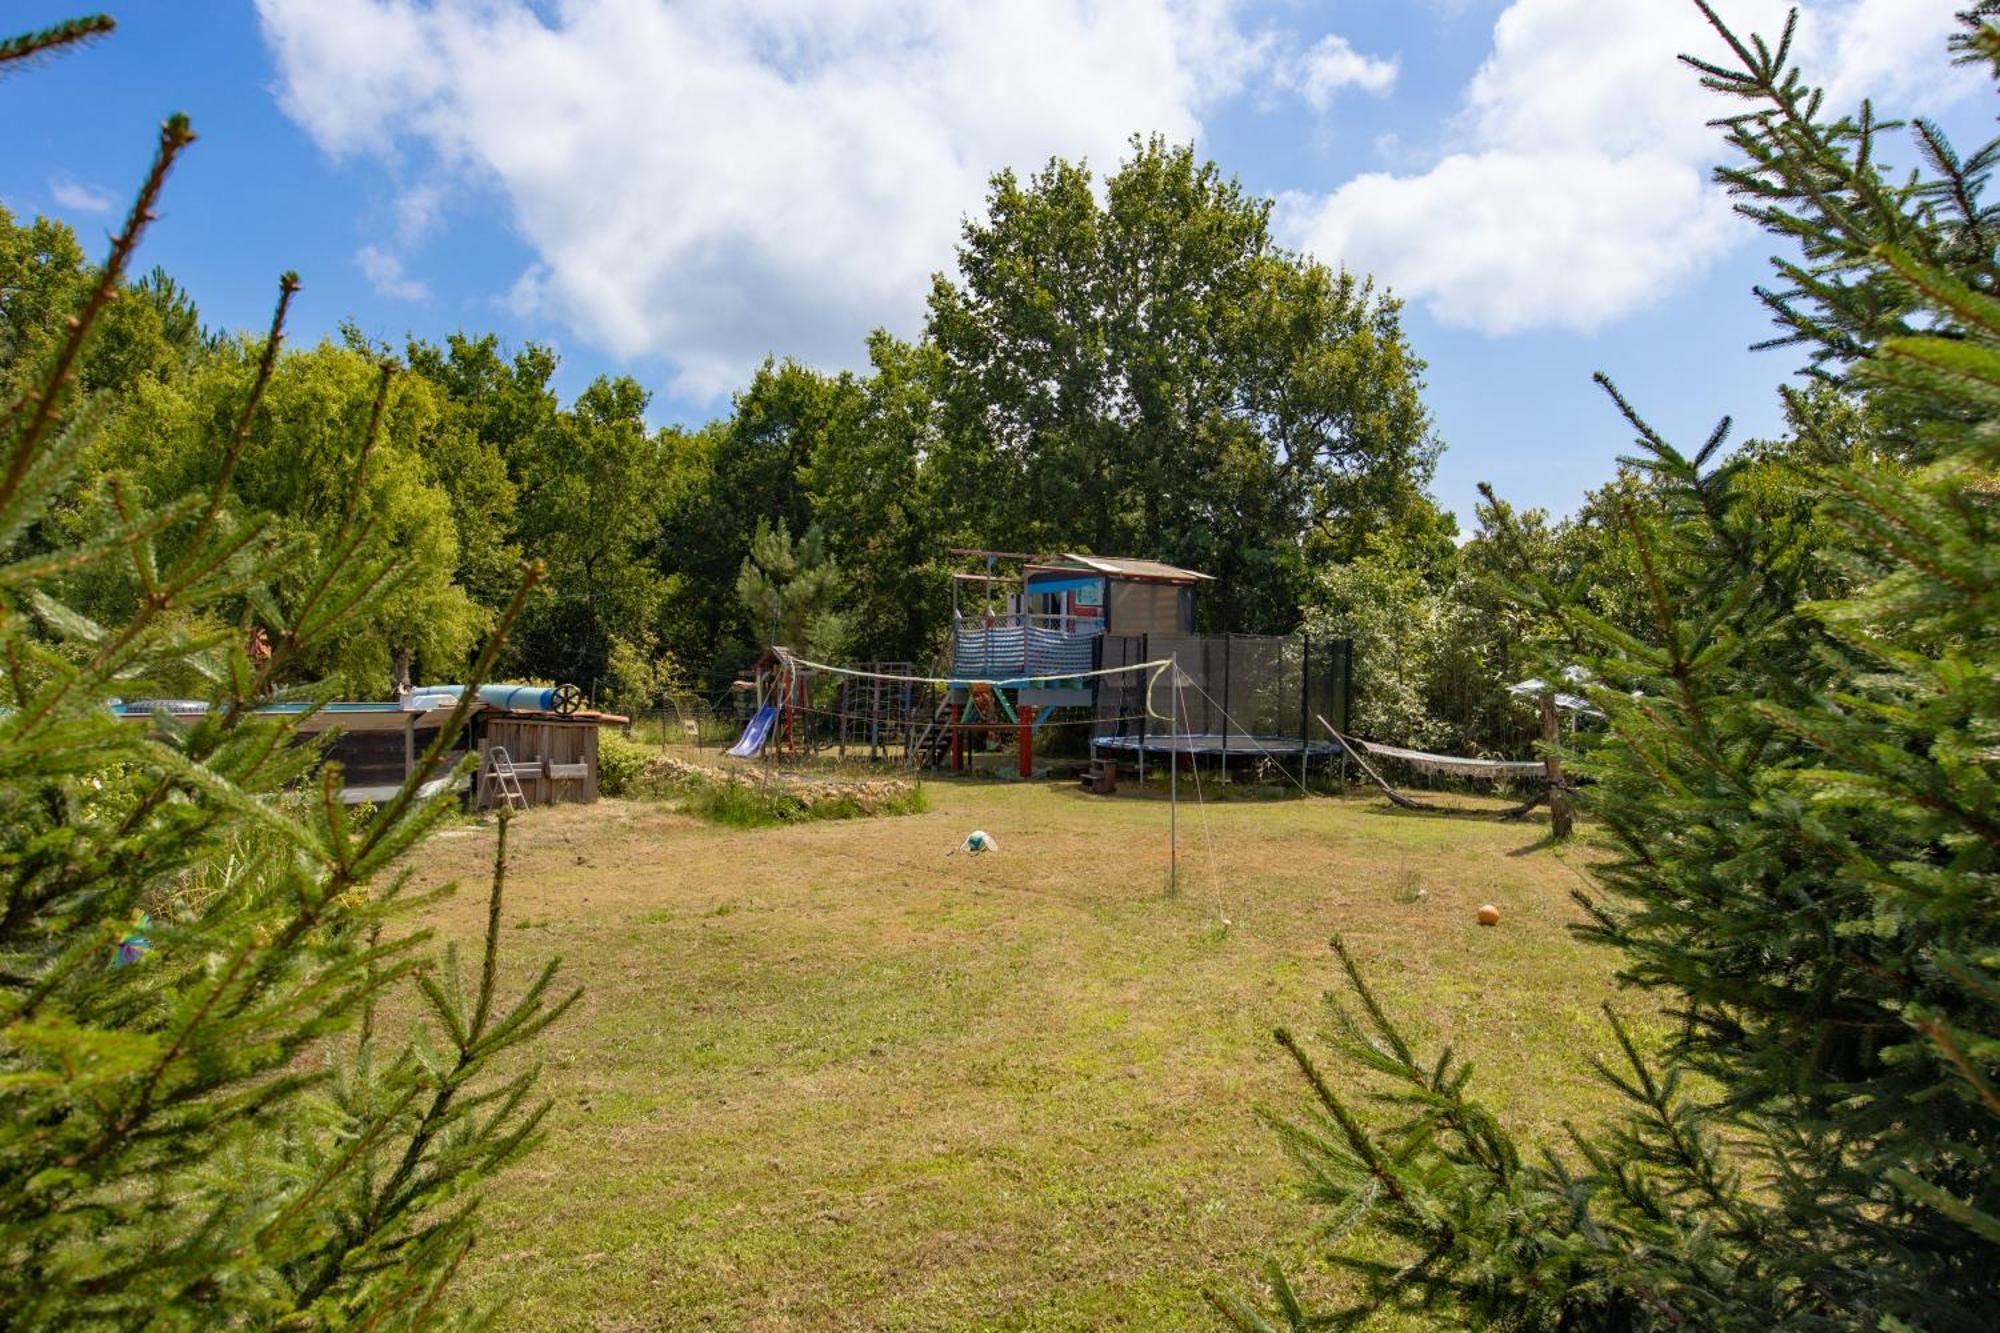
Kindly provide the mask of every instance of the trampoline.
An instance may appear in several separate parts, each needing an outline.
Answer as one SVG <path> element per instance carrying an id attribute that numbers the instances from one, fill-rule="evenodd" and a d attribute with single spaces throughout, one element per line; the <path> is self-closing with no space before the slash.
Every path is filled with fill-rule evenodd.
<path id="1" fill-rule="evenodd" d="M 1091 750 L 1104 758 L 1131 757 L 1143 770 L 1148 759 L 1183 754 L 1198 762 L 1207 757 L 1226 770 L 1234 760 L 1331 761 L 1341 756 L 1339 745 L 1315 720 L 1324 715 L 1335 727 L 1345 727 L 1351 678 L 1351 641 L 1307 636 L 1220 635 L 1105 637 L 1100 659 L 1105 667 L 1166 660 L 1174 665 L 1162 672 L 1105 678 L 1098 687 Z"/>

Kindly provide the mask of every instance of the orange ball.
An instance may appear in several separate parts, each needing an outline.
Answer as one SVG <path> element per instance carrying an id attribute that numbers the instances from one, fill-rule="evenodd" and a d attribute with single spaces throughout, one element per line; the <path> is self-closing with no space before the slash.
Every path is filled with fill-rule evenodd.
<path id="1" fill-rule="evenodd" d="M 1500 919 L 1500 911 L 1496 905 L 1489 903 L 1480 906 L 1477 911 L 1477 919 L 1482 926 L 1496 926 Z"/>

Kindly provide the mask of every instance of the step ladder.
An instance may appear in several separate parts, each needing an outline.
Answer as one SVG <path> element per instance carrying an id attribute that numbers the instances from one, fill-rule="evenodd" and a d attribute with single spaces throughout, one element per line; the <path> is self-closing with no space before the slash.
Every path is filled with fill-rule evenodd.
<path id="1" fill-rule="evenodd" d="M 484 778 L 499 794 L 501 799 L 509 809 L 526 810 L 530 805 L 520 785 L 514 764 L 504 746 L 491 746 L 487 751 L 487 767 Z"/>

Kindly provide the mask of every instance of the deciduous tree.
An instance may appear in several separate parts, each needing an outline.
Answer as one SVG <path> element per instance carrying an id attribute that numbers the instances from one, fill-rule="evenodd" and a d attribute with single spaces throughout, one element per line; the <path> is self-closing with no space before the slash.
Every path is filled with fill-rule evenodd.
<path id="1" fill-rule="evenodd" d="M 1203 614 L 1218 628 L 1290 630 L 1295 623 L 1312 542 L 1353 550 L 1391 500 L 1422 491 L 1438 448 L 1419 398 L 1422 366 L 1402 338 L 1397 305 L 1360 280 L 1276 248 L 1268 233 L 1268 207 L 1188 147 L 1136 139 L 1131 157 L 1105 178 L 1103 203 L 1086 167 L 1057 160 L 1025 182 L 1006 171 L 993 178 L 986 216 L 967 222 L 956 281 L 940 274 L 931 292 L 929 334 L 945 358 L 946 446 L 939 457 L 941 490 L 989 544 L 1025 550 L 1077 548 L 1178 560 L 1221 576 Z"/>

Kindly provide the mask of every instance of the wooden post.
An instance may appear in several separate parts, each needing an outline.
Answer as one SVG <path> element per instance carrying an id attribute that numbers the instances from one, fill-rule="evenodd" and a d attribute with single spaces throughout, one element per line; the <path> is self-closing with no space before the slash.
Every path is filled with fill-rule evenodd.
<path id="1" fill-rule="evenodd" d="M 541 775 L 538 785 L 542 800 L 538 803 L 552 806 L 556 804 L 557 785 L 550 767 L 554 744 L 554 732 L 551 725 L 545 722 L 537 726 L 538 766 Z"/>
<path id="2" fill-rule="evenodd" d="M 1035 706 L 1022 704 L 1017 708 L 1018 732 L 1018 776 L 1024 779 L 1033 778 L 1033 747 Z"/>
<path id="3" fill-rule="evenodd" d="M 1559 839 L 1570 837 L 1573 826 L 1572 816 L 1566 792 L 1558 748 L 1560 739 L 1558 714 L 1553 690 L 1541 695 L 1541 731 L 1545 748 L 1544 761 L 1553 836 Z"/>
<path id="4" fill-rule="evenodd" d="M 782 680 L 774 667 L 771 683 L 770 701 L 778 710 L 773 716 L 762 748 L 764 788 L 768 791 L 771 785 L 776 749 L 779 743 L 783 720 L 785 696 L 781 691 L 783 687 Z"/>

